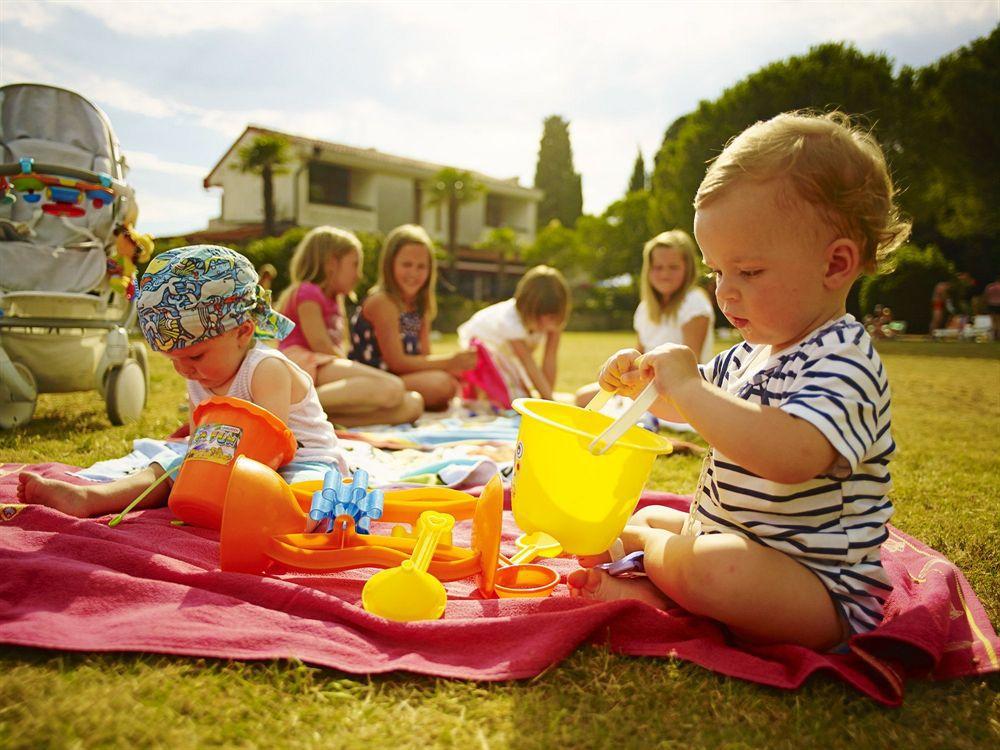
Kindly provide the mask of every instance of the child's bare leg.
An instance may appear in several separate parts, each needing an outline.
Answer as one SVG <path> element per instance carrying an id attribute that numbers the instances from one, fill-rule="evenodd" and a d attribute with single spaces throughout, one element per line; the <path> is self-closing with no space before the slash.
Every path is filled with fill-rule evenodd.
<path id="1" fill-rule="evenodd" d="M 416 421 L 423 414 L 424 404 L 422 396 L 415 391 L 405 391 L 402 400 L 396 407 L 375 409 L 368 411 L 350 414 L 330 414 L 330 419 L 339 424 L 349 427 L 380 424 L 402 424 Z"/>
<path id="2" fill-rule="evenodd" d="M 23 503 L 40 504 L 53 508 L 69 515 L 80 517 L 96 516 L 118 511 L 122 509 L 164 473 L 164 469 L 156 463 L 147 468 L 112 482 L 88 485 L 76 485 L 61 480 L 48 478 L 25 471 L 19 477 L 17 496 Z M 158 485 L 135 509 L 156 507 L 164 504 L 169 494 L 170 482 Z"/>
<path id="3" fill-rule="evenodd" d="M 445 370 L 425 370 L 401 375 L 406 388 L 420 393 L 424 400 L 425 408 L 430 411 L 439 411 L 447 409 L 452 398 L 460 392 L 460 382 Z"/>
<path id="4" fill-rule="evenodd" d="M 845 638 L 844 626 L 828 591 L 816 575 L 788 555 L 735 534 L 726 533 L 695 536 L 684 536 L 664 530 L 627 527 L 623 535 L 627 548 L 643 543 L 645 568 L 649 581 L 688 611 L 722 621 L 739 637 L 759 643 L 795 643 L 819 650 L 831 648 Z"/>
<path id="5" fill-rule="evenodd" d="M 787 555 L 734 534 L 684 536 L 663 528 L 635 525 L 626 527 L 621 536 L 626 550 L 643 550 L 645 571 L 650 584 L 688 611 L 719 620 L 741 638 L 760 643 L 794 643 L 819 650 L 831 648 L 846 638 L 846 632 L 828 591 L 816 575 Z M 629 595 L 630 589 L 605 583 L 600 579 L 609 577 L 601 570 L 592 569 L 574 573 L 569 581 L 582 595 L 603 598 Z"/>

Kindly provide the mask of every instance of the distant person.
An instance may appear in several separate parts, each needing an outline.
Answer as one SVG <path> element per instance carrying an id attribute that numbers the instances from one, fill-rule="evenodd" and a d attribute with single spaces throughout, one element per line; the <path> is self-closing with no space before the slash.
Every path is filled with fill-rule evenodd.
<path id="1" fill-rule="evenodd" d="M 930 332 L 933 336 L 934 331 L 947 327 L 949 321 L 945 314 L 950 312 L 951 305 L 950 298 L 950 293 L 951 285 L 949 281 L 941 281 L 936 284 L 933 289 L 931 302 L 932 312 L 930 326 Z"/>
<path id="2" fill-rule="evenodd" d="M 486 347 L 504 379 L 511 399 L 530 396 L 533 387 L 543 399 L 553 399 L 557 372 L 557 359 L 561 333 L 567 322 L 570 305 L 570 291 L 562 274 L 556 269 L 542 265 L 529 269 L 518 283 L 513 298 L 497 303 L 477 312 L 457 329 L 460 346 L 468 348 L 473 338 L 479 339 Z M 534 353 L 544 339 L 544 344 L 541 367 L 535 362 Z"/>
<path id="3" fill-rule="evenodd" d="M 458 375 L 476 366 L 477 358 L 475 351 L 462 350 L 450 355 L 431 355 L 430 338 L 431 323 L 436 314 L 436 266 L 430 238 L 421 226 L 403 225 L 391 231 L 385 240 L 380 256 L 378 282 L 353 316 L 351 358 L 364 364 L 391 372 L 401 377 L 407 389 L 421 393 L 427 410 L 444 411 L 460 390 Z"/>
<path id="4" fill-rule="evenodd" d="M 715 311 L 707 293 L 697 285 L 698 268 L 697 249 L 690 235 L 680 229 L 659 234 L 648 241 L 643 248 L 643 260 L 639 283 L 640 302 L 634 314 L 633 325 L 638 337 L 638 352 L 649 351 L 664 343 L 682 344 L 691 349 L 699 362 L 707 362 L 714 354 L 714 331 Z M 598 391 L 597 382 L 579 388 L 576 395 L 577 404 L 584 407 Z"/>
<path id="5" fill-rule="evenodd" d="M 661 608 L 675 605 L 722 623 L 734 638 L 756 644 L 793 644 L 820 651 L 842 649 L 852 637 L 877 628 L 893 587 L 880 559 L 893 509 L 889 464 L 895 450 L 890 421 L 890 392 L 886 371 L 866 331 L 845 309 L 850 290 L 858 277 L 905 240 L 910 226 L 899 218 L 884 154 L 867 130 L 851 126 L 841 114 L 821 116 L 786 113 L 748 127 L 711 164 L 696 194 L 694 227 L 705 262 L 718 276 L 717 301 L 745 340 L 701 366 L 690 348 L 669 343 L 646 353 L 625 349 L 609 357 L 600 374 L 600 387 L 632 397 L 653 381 L 659 397 L 651 411 L 665 420 L 687 419 L 712 447 L 689 513 L 661 505 L 641 508 L 624 527 L 616 553 L 642 552 L 645 578 L 616 579 L 597 567 L 608 555 L 579 558 L 583 568 L 566 578 L 572 595 L 601 600 L 636 599 Z"/>
<path id="6" fill-rule="evenodd" d="M 992 332 L 992 337 L 994 341 L 1000 340 L 1000 275 L 998 275 L 994 281 L 985 287 L 983 298 L 987 313 L 991 316 Z"/>
<path id="7" fill-rule="evenodd" d="M 343 297 L 351 294 L 361 277 L 362 247 L 356 236 L 349 232 L 327 226 L 311 229 L 298 244 L 290 263 L 291 284 L 280 297 L 276 308 L 295 323 L 297 327 L 278 345 L 284 354 L 309 374 L 315 384 L 320 401 L 332 422 L 348 426 L 407 423 L 416 420 L 423 412 L 423 400 L 419 393 L 407 389 L 402 380 L 394 375 L 349 359 L 346 350 L 348 339 Z"/>
<path id="8" fill-rule="evenodd" d="M 273 264 L 265 263 L 258 268 L 259 284 L 265 289 L 270 290 L 274 281 L 278 274 L 277 270 Z"/>

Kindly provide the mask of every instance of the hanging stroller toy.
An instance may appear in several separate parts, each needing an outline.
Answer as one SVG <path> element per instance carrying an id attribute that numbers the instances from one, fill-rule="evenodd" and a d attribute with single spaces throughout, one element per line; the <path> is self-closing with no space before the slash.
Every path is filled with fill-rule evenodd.
<path id="1" fill-rule="evenodd" d="M 152 250 L 152 240 L 133 229 L 138 213 L 133 190 L 126 182 L 127 165 L 106 115 L 85 98 L 65 89 L 37 84 L 14 84 L 0 87 L 0 359 L 0 428 L 9 429 L 31 420 L 38 393 L 100 390 L 111 422 L 117 425 L 138 420 L 145 403 L 148 384 L 146 348 L 142 343 L 130 344 L 127 330 L 135 320 L 129 292 L 136 265 Z"/>

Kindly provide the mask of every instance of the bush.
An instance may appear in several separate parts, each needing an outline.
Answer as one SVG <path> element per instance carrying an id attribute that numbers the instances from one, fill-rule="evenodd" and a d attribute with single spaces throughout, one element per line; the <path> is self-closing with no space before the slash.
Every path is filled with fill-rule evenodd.
<path id="1" fill-rule="evenodd" d="M 928 332 L 931 315 L 931 298 L 934 287 L 938 282 L 955 279 L 955 269 L 936 246 L 930 245 L 924 249 L 911 245 L 905 245 L 894 252 L 891 270 L 884 274 L 865 277 L 860 286 L 860 309 L 866 314 L 872 311 L 876 304 L 888 305 L 892 310 L 894 319 L 907 322 L 909 332 L 922 333 Z"/>
<path id="2" fill-rule="evenodd" d="M 627 286 L 609 287 L 586 284 L 575 287 L 573 291 L 573 307 L 567 329 L 576 331 L 631 330 L 634 311 L 638 303 L 638 293 L 635 281 Z"/>
<path id="3" fill-rule="evenodd" d="M 476 312 L 494 303 L 487 301 L 476 301 L 461 295 L 453 293 L 442 293 L 438 292 L 437 297 L 438 313 L 432 324 L 433 329 L 445 333 L 452 333 L 456 331 L 457 327 L 469 319 Z"/>

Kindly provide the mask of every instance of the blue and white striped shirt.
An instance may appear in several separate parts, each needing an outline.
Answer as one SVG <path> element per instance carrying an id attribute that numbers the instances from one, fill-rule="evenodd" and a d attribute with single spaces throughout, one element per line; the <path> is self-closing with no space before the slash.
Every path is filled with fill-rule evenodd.
<path id="1" fill-rule="evenodd" d="M 826 437 L 840 457 L 827 472 L 801 484 L 791 485 L 768 481 L 743 468 L 714 448 L 710 453 L 697 515 L 703 533 L 734 532 L 790 555 L 815 572 L 825 584 L 855 633 L 873 629 L 882 619 L 882 605 L 891 587 L 881 564 L 880 546 L 887 537 L 886 525 L 893 511 L 888 463 L 895 449 L 890 430 L 890 392 L 884 368 L 867 332 L 851 315 L 845 315 L 815 330 L 801 342 L 768 358 L 764 347 L 741 343 L 700 367 L 704 379 L 747 401 L 778 408 L 810 423 Z"/>

